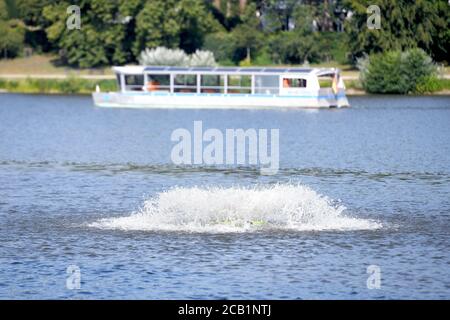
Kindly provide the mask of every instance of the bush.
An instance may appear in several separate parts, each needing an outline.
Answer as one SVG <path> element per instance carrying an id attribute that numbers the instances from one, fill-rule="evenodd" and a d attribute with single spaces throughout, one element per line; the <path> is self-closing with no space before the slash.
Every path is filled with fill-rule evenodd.
<path id="1" fill-rule="evenodd" d="M 250 60 L 246 58 L 247 59 L 243 59 L 239 64 L 240 67 L 251 67 L 252 65 L 252 64 L 251 60 Z"/>
<path id="2" fill-rule="evenodd" d="M 205 67 L 213 67 L 217 65 L 213 52 L 209 51 L 197 50 L 191 55 L 186 54 L 183 50 L 179 49 L 171 49 L 163 47 L 159 47 L 152 49 L 147 49 L 141 52 L 140 56 L 139 61 L 141 65 L 168 66 L 182 66 Z"/>
<path id="3" fill-rule="evenodd" d="M 61 93 L 70 94 L 82 92 L 83 86 L 83 80 L 79 79 L 72 78 L 68 78 L 63 80 L 59 82 L 59 90 Z"/>
<path id="4" fill-rule="evenodd" d="M 446 90 L 450 91 L 450 79 L 439 79 L 440 85 L 441 83 L 442 90 Z"/>
<path id="5" fill-rule="evenodd" d="M 417 84 L 416 87 L 416 92 L 419 93 L 427 93 L 440 91 L 444 89 L 444 84 L 436 75 L 432 75 L 430 76 L 422 78 Z"/>
<path id="6" fill-rule="evenodd" d="M 196 50 L 189 58 L 189 66 L 194 67 L 213 67 L 217 66 L 213 52 L 209 51 Z"/>
<path id="7" fill-rule="evenodd" d="M 55 86 L 55 84 L 56 80 L 50 79 L 26 79 L 24 86 L 30 90 L 30 91 L 42 93 L 50 93 Z"/>
<path id="8" fill-rule="evenodd" d="M 13 81 L 9 81 L 7 84 L 6 89 L 9 90 L 14 90 L 18 88 L 19 86 L 19 82 L 14 80 Z"/>
<path id="9" fill-rule="evenodd" d="M 92 90 L 95 90 L 95 86 L 98 85 L 99 85 L 100 89 L 104 92 L 117 91 L 117 84 L 116 80 L 101 80 L 95 83 L 92 83 Z"/>
<path id="10" fill-rule="evenodd" d="M 411 49 L 405 52 L 397 51 L 391 51 L 379 54 L 375 54 L 358 61 L 358 67 L 360 68 L 361 80 L 364 88 L 367 92 L 374 93 L 391 93 L 400 94 L 415 93 L 432 92 L 438 87 L 434 85 L 435 81 L 432 77 L 436 78 L 437 69 L 431 58 L 422 49 Z"/>
<path id="11" fill-rule="evenodd" d="M 142 65 L 152 65 L 159 66 L 157 65 L 168 66 L 187 66 L 189 63 L 189 58 L 187 54 L 183 50 L 179 49 L 171 49 L 163 47 L 156 47 L 158 48 L 150 49 L 148 48 L 141 52 L 139 59 L 139 63 Z"/>
<path id="12" fill-rule="evenodd" d="M 4 89 L 11 92 L 28 93 L 53 93 L 76 94 L 82 93 L 85 94 L 89 94 L 96 90 L 95 89 L 98 84 L 102 92 L 113 91 L 117 91 L 117 85 L 116 80 L 91 80 L 76 78 L 69 78 L 67 79 L 28 79 L 16 81 L 0 79 L 0 89 Z"/>

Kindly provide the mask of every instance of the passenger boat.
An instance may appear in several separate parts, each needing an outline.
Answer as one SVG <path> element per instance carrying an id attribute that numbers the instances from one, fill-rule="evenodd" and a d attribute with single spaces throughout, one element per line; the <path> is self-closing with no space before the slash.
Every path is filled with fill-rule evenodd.
<path id="1" fill-rule="evenodd" d="M 117 80 L 119 92 L 101 92 L 99 86 L 93 94 L 94 104 L 100 107 L 166 108 L 332 108 L 349 107 L 345 92 L 345 86 L 338 69 L 332 68 L 286 68 L 190 67 L 142 66 L 113 67 Z"/>

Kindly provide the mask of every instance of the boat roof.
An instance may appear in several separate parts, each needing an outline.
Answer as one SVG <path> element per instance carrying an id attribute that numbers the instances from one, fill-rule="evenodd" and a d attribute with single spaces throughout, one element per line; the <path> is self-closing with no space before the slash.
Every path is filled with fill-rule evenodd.
<path id="1" fill-rule="evenodd" d="M 285 74 L 310 74 L 318 76 L 332 74 L 339 72 L 337 68 L 313 68 L 279 67 L 189 67 L 167 66 L 126 66 L 122 67 L 113 67 L 114 71 L 118 73 L 131 74 L 141 74 L 145 73 L 160 74 L 176 73 L 187 74 L 247 74 L 251 75 L 256 74 L 274 75 Z"/>

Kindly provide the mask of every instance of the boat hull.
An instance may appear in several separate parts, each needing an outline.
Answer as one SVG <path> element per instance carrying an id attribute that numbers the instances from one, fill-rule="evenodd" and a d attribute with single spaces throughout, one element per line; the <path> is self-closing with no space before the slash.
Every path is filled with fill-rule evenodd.
<path id="1" fill-rule="evenodd" d="M 286 96 L 262 94 L 211 94 L 151 92 L 113 92 L 107 93 L 95 92 L 93 94 L 94 104 L 99 107 L 138 108 L 159 108 L 216 109 L 220 108 L 224 109 L 261 108 L 315 108 L 348 107 L 349 104 L 344 92 L 339 92 L 339 95 L 329 94 L 311 94 L 299 96 Z"/>

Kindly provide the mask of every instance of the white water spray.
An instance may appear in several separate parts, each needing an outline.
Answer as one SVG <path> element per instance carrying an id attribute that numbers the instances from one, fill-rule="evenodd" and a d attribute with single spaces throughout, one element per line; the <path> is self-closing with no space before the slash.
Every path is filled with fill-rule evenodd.
<path id="1" fill-rule="evenodd" d="M 293 230 L 297 231 L 324 230 L 370 230 L 380 228 L 381 224 L 375 221 L 355 218 L 345 214 L 346 207 L 332 205 L 331 200 L 302 185 L 282 184 L 267 186 L 241 187 L 211 187 L 207 188 L 193 187 L 189 188 L 177 187 L 161 193 L 146 201 L 141 209 L 129 216 L 103 219 L 89 226 L 105 229 L 116 229 L 136 231 L 174 231 L 197 232 L 248 232 L 262 230 Z"/>

